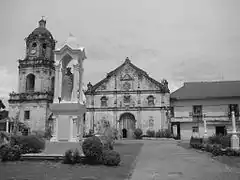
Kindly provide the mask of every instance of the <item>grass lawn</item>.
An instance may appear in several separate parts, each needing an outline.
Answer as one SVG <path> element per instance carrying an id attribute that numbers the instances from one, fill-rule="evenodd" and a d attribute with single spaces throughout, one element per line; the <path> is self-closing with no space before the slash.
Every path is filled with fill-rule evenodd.
<path id="1" fill-rule="evenodd" d="M 15 180 L 13 179 L 20 180 L 54 180 L 52 179 L 61 180 L 79 180 L 83 179 L 88 180 L 92 179 L 97 180 L 123 180 L 127 178 L 131 172 L 134 165 L 134 162 L 142 147 L 142 143 L 119 143 L 114 145 L 114 149 L 121 154 L 121 162 L 120 166 L 114 167 L 109 167 L 102 165 L 69 165 L 63 164 L 59 162 L 38 162 L 28 161 L 10 162 L 4 163 L 0 162 L 0 179 L 3 180 Z"/>
<path id="2" fill-rule="evenodd" d="M 231 167 L 233 167 L 240 168 L 240 157 L 232 156 L 220 156 L 212 157 L 211 154 L 212 153 L 207 152 L 203 152 L 206 153 L 208 155 L 209 155 L 215 160 L 216 160 Z M 186 149 L 190 149 L 189 142 L 179 142 L 179 144 L 178 145 Z"/>

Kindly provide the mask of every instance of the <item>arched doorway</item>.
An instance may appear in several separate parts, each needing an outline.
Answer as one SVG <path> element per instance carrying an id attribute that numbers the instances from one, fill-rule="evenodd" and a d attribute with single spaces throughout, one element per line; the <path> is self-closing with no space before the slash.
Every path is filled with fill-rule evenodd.
<path id="1" fill-rule="evenodd" d="M 134 115 L 130 113 L 123 113 L 120 117 L 119 123 L 119 127 L 122 133 L 123 138 L 131 138 L 133 137 L 133 133 L 135 129 L 135 125 L 136 121 Z"/>

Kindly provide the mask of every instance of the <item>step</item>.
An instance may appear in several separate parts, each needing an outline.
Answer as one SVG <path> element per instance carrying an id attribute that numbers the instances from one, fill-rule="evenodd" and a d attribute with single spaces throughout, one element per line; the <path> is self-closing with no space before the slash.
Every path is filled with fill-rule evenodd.
<path id="1" fill-rule="evenodd" d="M 63 154 L 50 154 L 38 153 L 35 153 L 31 154 L 25 154 L 21 155 L 21 160 L 38 160 L 36 161 L 43 160 L 51 160 L 56 161 L 63 160 L 64 156 Z M 85 158 L 84 154 L 83 154 L 79 157 L 84 158 Z"/>

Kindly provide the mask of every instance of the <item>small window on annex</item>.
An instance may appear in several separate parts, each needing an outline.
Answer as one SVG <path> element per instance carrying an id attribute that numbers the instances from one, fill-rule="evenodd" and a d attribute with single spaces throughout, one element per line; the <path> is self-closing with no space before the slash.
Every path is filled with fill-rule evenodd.
<path id="1" fill-rule="evenodd" d="M 147 98 L 148 102 L 148 105 L 151 105 L 149 106 L 154 105 L 154 97 L 151 95 L 150 94 Z"/>
<path id="2" fill-rule="evenodd" d="M 194 133 L 198 133 L 199 131 L 199 127 L 195 126 L 193 127 L 192 128 L 192 132 Z"/>
<path id="3" fill-rule="evenodd" d="M 104 95 L 101 99 L 101 106 L 103 107 L 107 107 L 107 97 L 105 96 Z"/>
<path id="4" fill-rule="evenodd" d="M 29 120 L 30 118 L 30 112 L 31 111 L 27 110 L 25 111 L 24 112 L 24 120 Z"/>

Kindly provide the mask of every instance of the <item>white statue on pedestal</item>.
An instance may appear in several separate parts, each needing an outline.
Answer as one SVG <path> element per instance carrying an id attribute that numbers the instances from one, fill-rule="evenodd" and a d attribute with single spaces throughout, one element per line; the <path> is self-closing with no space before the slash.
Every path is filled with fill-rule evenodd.
<path id="1" fill-rule="evenodd" d="M 87 111 L 84 103 L 85 97 L 82 88 L 82 83 L 83 69 L 82 65 L 85 58 L 86 60 L 85 52 L 84 48 L 80 48 L 76 42 L 76 37 L 75 39 L 71 34 L 67 41 L 55 51 L 55 60 L 56 64 L 55 69 L 55 80 L 54 99 L 54 103 L 50 107 L 52 111 L 55 116 L 56 126 L 58 127 L 55 127 L 56 131 L 55 135 L 52 139 L 52 141 L 57 141 L 61 140 L 68 141 L 75 141 L 82 138 L 83 130 L 82 126 L 83 120 L 83 114 Z"/>

